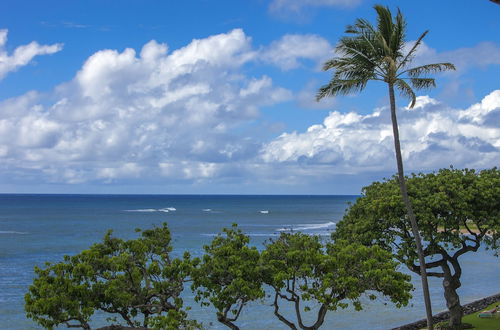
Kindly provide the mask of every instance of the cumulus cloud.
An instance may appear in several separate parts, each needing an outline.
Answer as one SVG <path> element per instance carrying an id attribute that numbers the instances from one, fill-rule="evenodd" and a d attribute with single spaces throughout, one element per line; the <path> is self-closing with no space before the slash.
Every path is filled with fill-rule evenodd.
<path id="1" fill-rule="evenodd" d="M 260 107 L 282 102 L 291 98 L 290 91 L 273 85 L 272 79 L 267 76 L 246 76 L 241 68 L 250 61 L 256 61 L 257 50 L 252 47 L 251 40 L 242 30 L 237 29 L 229 32 L 194 41 L 184 47 L 170 52 L 166 44 L 150 41 L 137 53 L 134 49 L 116 50 L 101 50 L 88 58 L 72 80 L 58 86 L 48 97 L 32 92 L 0 102 L 0 151 L 5 175 L 26 171 L 37 172 L 49 182 L 61 182 L 76 183 L 94 181 L 109 182 L 126 178 L 157 178 L 194 180 L 218 175 L 220 164 L 241 161 L 255 156 L 259 146 L 258 142 L 240 132 L 240 127 L 259 118 Z"/>
<path id="2" fill-rule="evenodd" d="M 327 40 L 319 36 L 310 34 L 290 34 L 284 36 L 280 39 L 271 43 L 268 47 L 261 52 L 261 59 L 266 62 L 271 63 L 279 67 L 283 70 L 287 70 L 294 69 L 300 66 L 300 60 L 312 60 L 318 63 L 322 63 L 333 54 L 333 48 Z"/>
<path id="3" fill-rule="evenodd" d="M 51 92 L 44 94 L 34 91 L 0 102 L 0 175 L 3 183 L 89 183 L 141 183 L 145 184 L 235 182 L 239 185 L 265 183 L 284 184 L 315 182 L 336 174 L 342 175 L 365 173 L 394 172 L 392 132 L 387 108 L 377 108 L 369 115 L 333 112 L 321 124 L 312 126 L 305 132 L 286 133 L 268 143 L 261 142 L 264 136 L 269 137 L 273 123 L 267 123 L 266 129 L 260 128 L 262 108 L 294 99 L 303 107 L 332 107 L 332 103 L 312 104 L 316 82 L 312 82 L 295 94 L 279 86 L 268 75 L 251 75 L 248 66 L 266 62 L 288 70 L 305 65 L 306 61 L 319 62 L 332 47 L 323 39 L 313 35 L 288 35 L 264 47 L 253 47 L 251 38 L 239 29 L 193 41 L 184 47 L 172 50 L 164 43 L 149 41 L 140 50 L 128 49 L 121 50 L 105 49 L 89 56 L 72 80 L 59 85 Z M 404 156 L 410 170 L 432 169 L 452 164 L 456 166 L 485 167 L 499 164 L 500 91 L 495 91 L 467 109 L 453 109 L 432 98 L 421 96 L 414 110 L 400 108 L 400 122 Z"/>
<path id="4" fill-rule="evenodd" d="M 34 41 L 26 45 L 22 45 L 18 47 L 9 55 L 5 49 L 5 47 L 7 40 L 8 30 L 3 28 L 0 32 L 0 80 L 4 78 L 10 72 L 15 71 L 21 67 L 30 63 L 32 59 L 36 56 L 56 53 L 62 49 L 62 44 L 45 45 L 41 45 Z"/>
<path id="5" fill-rule="evenodd" d="M 448 166 L 481 168 L 495 166 L 500 162 L 500 89 L 488 94 L 480 103 L 475 104 L 464 110 L 451 108 L 427 96 L 418 96 L 416 105 L 413 109 L 403 108 L 399 110 L 399 123 L 403 156 L 408 170 L 429 170 Z M 261 157 L 267 163 L 279 163 L 290 164 L 293 168 L 298 164 L 305 164 L 314 166 L 327 165 L 333 173 L 358 173 L 370 171 L 390 171 L 394 169 L 394 157 L 392 131 L 389 111 L 386 107 L 375 109 L 371 114 L 361 115 L 353 112 L 347 113 L 333 112 L 320 124 L 311 126 L 304 132 L 285 133 L 263 147 Z"/>

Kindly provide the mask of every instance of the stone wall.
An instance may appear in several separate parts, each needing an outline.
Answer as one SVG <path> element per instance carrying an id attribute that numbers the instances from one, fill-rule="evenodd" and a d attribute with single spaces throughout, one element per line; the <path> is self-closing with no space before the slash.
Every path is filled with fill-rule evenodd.
<path id="1" fill-rule="evenodd" d="M 483 309 L 489 305 L 494 303 L 500 300 L 500 293 L 484 298 L 462 306 L 463 307 L 464 315 L 472 314 Z M 426 319 L 423 319 L 418 321 L 392 329 L 393 330 L 416 330 L 424 328 L 428 325 Z M 449 312 L 445 312 L 439 313 L 433 316 L 433 320 L 434 324 L 444 321 L 449 319 Z"/>

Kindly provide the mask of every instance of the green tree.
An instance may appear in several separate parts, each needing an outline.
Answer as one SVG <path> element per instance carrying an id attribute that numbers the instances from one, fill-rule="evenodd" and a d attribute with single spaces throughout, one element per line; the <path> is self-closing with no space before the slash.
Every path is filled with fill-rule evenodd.
<path id="1" fill-rule="evenodd" d="M 312 236 L 300 233 L 282 233 L 279 238 L 267 244 L 265 249 L 262 253 L 262 261 L 264 269 L 264 281 L 271 287 L 274 294 L 274 313 L 278 319 L 292 329 L 303 329 L 312 330 L 319 329 L 324 322 L 327 312 L 348 307 L 348 301 L 352 302 L 356 310 L 362 310 L 360 299 L 362 294 L 370 292 L 369 297 L 375 299 L 372 291 L 377 291 L 388 297 L 399 307 L 408 303 L 412 286 L 409 282 L 410 277 L 397 271 L 398 264 L 392 259 L 391 254 L 376 246 L 370 247 L 354 244 L 348 244 L 345 240 L 323 246 L 318 236 Z M 310 326 L 305 325 L 303 320 L 306 312 L 311 310 L 310 303 L 320 307 L 316 313 L 316 321 Z M 286 318 L 280 311 L 280 306 L 283 302 L 291 304 L 295 312 L 296 322 Z"/>
<path id="2" fill-rule="evenodd" d="M 35 268 L 36 276 L 25 297 L 27 316 L 49 329 L 61 324 L 71 327 L 90 329 L 89 320 L 93 313 L 98 310 L 114 315 L 110 320 L 117 323 L 117 317 L 131 327 L 152 326 L 159 328 L 176 329 L 196 326 L 195 322 L 186 319 L 187 315 L 182 308 L 183 303 L 180 296 L 191 267 L 189 255 L 185 255 L 183 259 L 171 258 L 171 236 L 166 224 L 162 226 L 141 232 L 141 237 L 130 240 L 123 240 L 112 236 L 111 230 L 106 234 L 102 243 L 95 244 L 75 256 L 65 256 L 64 261 L 56 264 L 47 263 L 45 269 Z"/>
<path id="3" fill-rule="evenodd" d="M 396 112 L 395 89 L 411 100 L 410 109 L 415 105 L 416 96 L 413 90 L 435 87 L 435 80 L 425 76 L 431 73 L 455 69 L 454 65 L 450 63 L 429 64 L 415 67 L 409 67 L 421 42 L 428 32 L 424 32 L 409 49 L 405 54 L 406 44 L 406 21 L 399 10 L 394 19 L 388 7 L 376 5 L 375 9 L 377 13 L 377 26 L 375 27 L 365 19 L 357 19 L 354 25 L 348 25 L 345 31 L 347 35 L 341 38 L 336 48 L 337 57 L 327 61 L 324 65 L 323 70 L 335 70 L 329 83 L 321 87 L 317 94 L 317 100 L 328 96 L 345 95 L 354 92 L 362 91 L 370 80 L 386 82 L 388 88 L 395 149 L 400 189 L 411 225 L 417 251 L 421 265 L 422 272 L 421 276 L 423 286 L 428 326 L 432 330 L 432 314 L 426 274 L 424 256 L 422 252 L 421 240 L 404 179 L 404 174 Z"/>
<path id="4" fill-rule="evenodd" d="M 40 325 L 50 330 L 59 325 L 64 325 L 69 328 L 75 328 L 79 327 L 86 330 L 91 330 L 89 323 L 91 317 L 95 311 L 95 298 L 89 294 L 91 291 L 91 283 L 86 281 L 86 275 L 88 271 L 85 267 L 78 267 L 71 263 L 71 257 L 65 256 L 64 261 L 56 264 L 45 263 L 45 268 L 34 267 L 36 276 L 25 297 L 26 304 L 25 307 L 27 317 L 32 319 Z"/>
<path id="5" fill-rule="evenodd" d="M 462 274 L 459 258 L 466 253 L 477 251 L 482 244 L 496 251 L 498 256 L 500 237 L 500 171 L 496 168 L 476 172 L 472 170 L 443 169 L 436 173 L 415 175 L 406 179 L 425 245 L 422 253 L 427 257 L 426 263 L 427 275 L 443 279 L 444 296 L 451 315 L 449 325 L 453 329 L 460 328 L 463 313 L 457 290 L 461 285 L 460 279 Z M 388 251 L 392 251 L 397 260 L 405 264 L 412 271 L 420 275 L 421 269 L 415 249 L 415 241 L 412 230 L 405 218 L 405 208 L 399 197 L 397 177 L 383 182 L 376 182 L 363 189 L 362 195 L 349 209 L 333 235 L 334 239 L 348 238 L 366 244 L 377 244 Z"/>
<path id="6" fill-rule="evenodd" d="M 223 233 L 215 237 L 210 244 L 204 247 L 206 252 L 201 261 L 193 271 L 192 276 L 193 283 L 192 288 L 196 294 L 195 300 L 205 306 L 213 305 L 217 312 L 217 320 L 231 329 L 239 329 L 235 323 L 240 315 L 245 305 L 251 301 L 263 298 L 265 294 L 263 289 L 259 264 L 260 255 L 258 249 L 249 246 L 249 237 L 243 233 L 234 223 L 231 229 L 224 228 Z"/>

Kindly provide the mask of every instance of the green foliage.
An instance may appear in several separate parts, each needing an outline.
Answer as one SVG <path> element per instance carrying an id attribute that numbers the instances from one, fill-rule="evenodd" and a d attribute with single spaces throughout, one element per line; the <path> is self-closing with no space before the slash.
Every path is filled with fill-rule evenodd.
<path id="1" fill-rule="evenodd" d="M 476 252 L 482 244 L 488 249 L 493 249 L 498 256 L 500 239 L 500 172 L 497 168 L 476 172 L 472 170 L 443 169 L 435 173 L 414 175 L 406 180 L 408 184 L 408 192 L 413 205 L 423 241 L 427 275 L 443 278 L 444 295 L 451 313 L 450 326 L 459 327 L 462 315 L 462 311 L 457 290 L 461 285 L 460 279 L 462 274 L 459 257 L 468 252 Z M 349 209 L 332 236 L 335 239 L 349 239 L 369 245 L 376 244 L 393 253 L 396 258 L 414 272 L 420 275 L 420 266 L 415 248 L 415 241 L 398 188 L 397 177 L 383 182 L 376 182 L 363 189 L 362 195 Z"/>
<path id="2" fill-rule="evenodd" d="M 151 318 L 148 323 L 149 327 L 156 330 L 187 330 L 204 329 L 197 321 L 193 320 L 189 320 L 186 311 L 179 309 L 170 309 L 166 315 L 158 315 Z"/>
<path id="3" fill-rule="evenodd" d="M 333 244 L 322 245 L 319 236 L 313 236 L 300 233 L 282 233 L 278 239 L 270 241 L 262 253 L 262 261 L 264 269 L 264 281 L 274 289 L 274 313 L 284 323 L 293 328 L 297 327 L 293 322 L 285 318 L 279 310 L 282 301 L 292 303 L 296 313 L 297 323 L 300 328 L 317 329 L 323 324 L 327 311 L 347 307 L 350 300 L 357 311 L 362 308 L 360 300 L 361 295 L 370 291 L 377 291 L 389 297 L 399 307 L 408 303 L 412 286 L 409 282 L 409 277 L 397 271 L 397 263 L 393 261 L 390 254 L 377 246 L 370 247 L 339 241 Z M 303 324 L 301 313 L 310 311 L 312 306 L 320 305 L 315 323 L 309 327 Z M 370 298 L 374 299 L 375 295 L 370 294 Z"/>
<path id="4" fill-rule="evenodd" d="M 192 288 L 196 293 L 196 301 L 201 302 L 202 306 L 213 305 L 217 311 L 217 317 L 220 322 L 232 328 L 237 329 L 233 322 L 237 320 L 244 306 L 249 302 L 264 297 L 264 291 L 262 286 L 259 263 L 260 255 L 256 248 L 248 246 L 249 237 L 244 235 L 234 223 L 231 229 L 225 228 L 222 235 L 220 234 L 214 238 L 210 245 L 204 247 L 206 253 L 192 273 Z"/>
<path id="5" fill-rule="evenodd" d="M 329 96 L 344 95 L 364 90 L 369 80 L 382 81 L 396 87 L 403 96 L 410 98 L 411 102 L 410 108 L 414 106 L 416 99 L 413 89 L 425 89 L 436 86 L 434 79 L 426 76 L 427 74 L 456 69 L 452 63 L 443 63 L 429 64 L 411 68 L 409 66 L 417 50 L 428 31 L 422 34 L 408 52 L 404 53 L 406 42 L 406 21 L 400 11 L 393 17 L 391 11 L 387 7 L 376 5 L 375 9 L 377 13 L 377 25 L 373 25 L 365 19 L 357 19 L 353 25 L 348 25 L 345 30 L 346 36 L 342 37 L 337 45 L 336 50 L 337 57 L 327 61 L 324 65 L 323 70 L 335 70 L 329 83 L 321 87 L 317 94 L 317 100 Z"/>
<path id="6" fill-rule="evenodd" d="M 437 173 L 423 174 L 415 174 L 407 180 L 409 192 L 424 242 L 426 255 L 448 255 L 447 251 L 458 253 L 457 257 L 466 252 L 475 250 L 482 243 L 498 253 L 500 232 L 500 171 L 496 168 L 477 172 L 473 170 L 441 169 Z M 399 260 L 415 270 L 413 266 L 417 259 L 414 241 L 403 203 L 400 198 L 397 177 L 383 182 L 375 182 L 363 189 L 362 195 L 349 209 L 333 235 L 334 238 L 349 238 L 367 244 L 378 244 L 386 249 L 394 252 Z"/>
<path id="7" fill-rule="evenodd" d="M 172 259 L 169 255 L 172 249 L 170 243 L 171 238 L 167 225 L 161 227 L 141 232 L 141 237 L 131 240 L 124 240 L 113 237 L 111 231 L 106 234 L 102 243 L 95 244 L 75 256 L 66 256 L 63 262 L 55 264 L 47 264 L 45 269 L 34 268 L 37 276 L 25 297 L 27 316 L 44 326 L 49 328 L 61 324 L 69 325 L 71 320 L 84 329 L 89 329 L 88 321 L 96 309 L 119 317 L 130 327 L 172 323 L 183 324 L 187 315 L 182 310 L 183 303 L 180 297 L 185 280 L 191 269 L 191 263 L 188 253 L 181 259 Z M 170 329 L 178 329 L 177 325 Z"/>
<path id="8" fill-rule="evenodd" d="M 88 323 L 95 310 L 95 298 L 89 294 L 91 285 L 85 280 L 87 270 L 72 264 L 69 257 L 65 257 L 65 262 L 54 264 L 47 263 L 44 269 L 35 266 L 36 277 L 25 298 L 26 304 L 25 306 L 27 317 L 31 318 L 42 326 L 48 329 L 52 329 L 57 326 L 63 324 L 67 326 L 73 325 L 74 327 L 78 326 L 84 329 L 91 329 Z"/>

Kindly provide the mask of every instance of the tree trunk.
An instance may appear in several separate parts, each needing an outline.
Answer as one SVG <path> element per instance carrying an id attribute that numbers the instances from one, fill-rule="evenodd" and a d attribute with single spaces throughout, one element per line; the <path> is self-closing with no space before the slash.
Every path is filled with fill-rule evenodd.
<path id="1" fill-rule="evenodd" d="M 328 311 L 325 305 L 326 304 L 322 304 L 318 312 L 317 321 L 310 327 L 303 328 L 303 329 L 312 330 L 318 330 L 324 322 L 327 311 Z"/>
<path id="2" fill-rule="evenodd" d="M 275 291 L 275 296 L 273 305 L 274 307 L 274 313 L 277 318 L 282 322 L 286 324 L 289 328 L 293 330 L 297 330 L 296 326 L 291 322 L 284 317 L 279 313 L 278 294 L 278 293 L 277 289 L 273 287 Z"/>
<path id="3" fill-rule="evenodd" d="M 392 83 L 388 83 L 390 102 L 391 118 L 393 130 L 395 150 L 398 172 L 398 176 L 401 193 L 407 211 L 415 241 L 417 252 L 419 258 L 420 270 L 426 312 L 427 324 L 429 330 L 433 330 L 432 317 L 432 310 L 427 279 L 427 275 L 421 241 L 416 220 L 408 194 L 404 175 L 404 171 L 401 151 L 398 126 L 396 112 L 396 107 L 394 91 L 394 87 Z"/>
<path id="4" fill-rule="evenodd" d="M 445 276 L 443 281 L 444 293 L 447 307 L 450 313 L 449 325 L 451 329 L 461 329 L 461 322 L 463 314 L 462 306 L 460 304 L 460 300 L 458 295 L 456 291 L 461 285 L 460 281 L 452 276 Z"/>
<path id="5" fill-rule="evenodd" d="M 230 328 L 230 329 L 235 330 L 239 330 L 239 327 L 235 325 L 235 324 L 228 320 L 224 317 L 218 317 L 218 321 Z"/>

